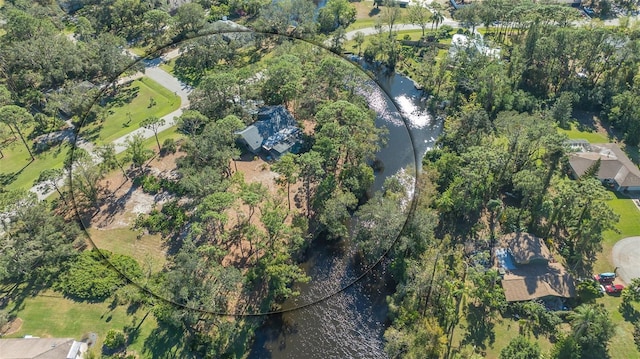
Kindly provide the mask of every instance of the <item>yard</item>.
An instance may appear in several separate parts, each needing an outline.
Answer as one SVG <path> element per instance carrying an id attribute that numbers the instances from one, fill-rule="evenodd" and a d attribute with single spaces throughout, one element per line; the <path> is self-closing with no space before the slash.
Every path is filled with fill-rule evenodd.
<path id="1" fill-rule="evenodd" d="M 132 312 L 125 306 L 113 306 L 108 302 L 97 303 L 79 302 L 64 298 L 61 294 L 51 291 L 47 291 L 35 297 L 26 298 L 17 312 L 17 316 L 23 321 L 21 328 L 16 332 L 6 337 L 23 337 L 27 335 L 42 337 L 68 337 L 79 340 L 89 333 L 94 331 L 98 336 L 98 342 L 96 348 L 100 348 L 108 330 L 113 329 L 122 330 L 126 326 L 135 326 L 139 328 L 135 337 L 129 346 L 129 349 L 142 354 L 145 341 L 157 325 L 155 318 L 151 315 L 145 316 L 149 309 L 143 309 Z"/>
<path id="2" fill-rule="evenodd" d="M 26 190 L 32 187 L 35 181 L 43 170 L 51 168 L 62 168 L 64 159 L 70 148 L 66 143 L 62 145 L 53 147 L 47 151 L 35 155 L 36 159 L 32 161 L 27 151 L 22 142 L 18 138 L 10 147 L 2 150 L 4 157 L 0 159 L 0 184 L 4 186 L 7 190 L 22 189 Z"/>
<path id="3" fill-rule="evenodd" d="M 346 32 L 363 28 L 375 27 L 376 23 L 382 18 L 382 13 L 384 10 L 384 6 L 381 6 L 376 10 L 373 1 L 364 1 L 352 2 L 351 4 L 356 7 L 356 21 L 347 27 Z M 396 22 L 397 24 L 406 23 L 408 8 L 401 8 L 400 13 L 400 18 Z"/>
<path id="4" fill-rule="evenodd" d="M 606 135 L 600 132 L 596 132 L 595 130 L 591 129 L 585 129 L 581 130 L 578 128 L 579 124 L 573 121 L 570 125 L 570 129 L 567 130 L 559 128 L 558 132 L 566 134 L 569 139 L 582 139 L 586 140 L 591 143 L 606 143 L 610 142 Z"/>
<path id="5" fill-rule="evenodd" d="M 90 139 L 97 144 L 109 143 L 118 138 L 140 127 L 140 122 L 151 116 L 161 117 L 179 108 L 181 100 L 178 96 L 147 77 L 143 77 L 118 91 L 118 95 L 108 104 L 108 115 L 102 123 L 94 122 L 82 128 L 81 135 Z"/>

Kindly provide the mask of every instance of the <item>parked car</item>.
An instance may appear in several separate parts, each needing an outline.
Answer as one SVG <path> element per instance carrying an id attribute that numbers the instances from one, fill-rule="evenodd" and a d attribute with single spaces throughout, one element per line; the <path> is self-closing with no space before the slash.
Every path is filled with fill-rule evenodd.
<path id="1" fill-rule="evenodd" d="M 610 285 L 606 285 L 605 288 L 607 294 L 615 294 L 619 293 L 624 289 L 624 285 L 620 284 L 608 284 Z"/>
<path id="2" fill-rule="evenodd" d="M 600 283 L 605 284 L 609 284 L 613 282 L 616 277 L 616 273 L 607 272 L 606 273 L 602 273 L 594 275 L 594 280 L 595 280 Z"/>

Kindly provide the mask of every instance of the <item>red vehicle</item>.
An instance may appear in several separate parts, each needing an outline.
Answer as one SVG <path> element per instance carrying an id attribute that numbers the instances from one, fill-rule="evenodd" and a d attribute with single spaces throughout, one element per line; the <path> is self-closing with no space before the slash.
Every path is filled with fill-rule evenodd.
<path id="1" fill-rule="evenodd" d="M 608 284 L 610 285 L 605 285 L 605 290 L 607 294 L 616 294 L 621 292 L 624 288 L 625 287 L 621 284 Z"/>
<path id="2" fill-rule="evenodd" d="M 602 273 L 594 275 L 594 279 L 598 282 L 604 284 L 609 284 L 613 282 L 616 277 L 615 273 Z"/>

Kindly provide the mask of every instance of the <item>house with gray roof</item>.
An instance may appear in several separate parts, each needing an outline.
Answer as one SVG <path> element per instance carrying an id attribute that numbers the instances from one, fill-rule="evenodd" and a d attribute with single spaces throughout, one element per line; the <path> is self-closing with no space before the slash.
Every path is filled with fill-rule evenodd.
<path id="1" fill-rule="evenodd" d="M 295 153 L 300 147 L 302 140 L 302 133 L 290 112 L 283 105 L 271 106 L 262 108 L 257 115 L 257 121 L 243 130 L 238 132 L 238 142 L 250 152 L 257 155 L 263 154 L 269 158 L 277 159 L 282 155 L 289 152 Z"/>
<path id="2" fill-rule="evenodd" d="M 573 178 L 578 178 L 583 175 L 590 168 L 600 161 L 599 169 L 596 175 L 602 182 L 617 191 L 640 191 L 640 170 L 615 143 L 607 143 L 603 144 L 583 144 L 579 146 L 570 145 L 576 151 L 569 156 L 569 162 Z"/>
<path id="3" fill-rule="evenodd" d="M 0 359 L 84 359 L 84 353 L 89 349 L 87 343 L 75 341 L 73 338 L 48 338 L 27 337 L 23 338 L 0 339 Z"/>

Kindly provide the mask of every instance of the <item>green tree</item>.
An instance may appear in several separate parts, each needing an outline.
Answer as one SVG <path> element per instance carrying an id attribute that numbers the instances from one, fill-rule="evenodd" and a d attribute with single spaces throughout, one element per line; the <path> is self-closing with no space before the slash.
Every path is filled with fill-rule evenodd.
<path id="1" fill-rule="evenodd" d="M 574 309 L 576 310 L 570 315 L 570 321 L 573 337 L 581 348 L 581 358 L 602 358 L 607 356 L 607 348 L 608 344 L 615 332 L 615 325 L 611 322 L 611 318 L 605 308 L 601 306 L 589 304 L 584 304 Z"/>
<path id="2" fill-rule="evenodd" d="M 203 78 L 196 89 L 188 96 L 191 103 L 191 108 L 211 119 L 218 119 L 227 115 L 234 104 L 235 96 L 238 92 L 237 78 L 232 72 L 217 72 Z M 192 120 L 196 120 L 197 115 L 190 112 L 187 116 Z"/>
<path id="3" fill-rule="evenodd" d="M 49 211 L 45 203 L 32 200 L 24 199 L 19 201 L 20 205 L 15 206 L 11 219 L 10 226 L 6 229 L 6 235 L 0 236 L 0 278 L 3 282 L 20 283 L 27 281 L 44 284 L 49 283 L 58 276 L 63 264 L 77 253 L 74 248 L 80 245 L 83 241 L 80 237 L 80 230 L 75 223 L 66 223 L 62 217 Z"/>
<path id="4" fill-rule="evenodd" d="M 356 8 L 346 0 L 328 0 L 325 6 L 319 10 L 318 17 L 318 21 L 320 25 L 320 30 L 324 32 L 330 32 L 340 27 L 346 28 L 355 21 L 356 13 Z"/>
<path id="5" fill-rule="evenodd" d="M 205 126 L 209 121 L 209 119 L 196 110 L 187 110 L 182 113 L 182 115 L 178 118 L 177 123 L 178 131 L 179 131 L 189 136 L 193 136 L 201 133 Z"/>
<path id="6" fill-rule="evenodd" d="M 152 131 L 155 137 L 157 144 L 159 152 L 161 151 L 161 146 L 158 137 L 158 133 L 161 128 L 166 124 L 166 120 L 163 118 L 159 118 L 155 116 L 146 118 L 142 121 L 140 125 L 144 128 Z"/>
<path id="7" fill-rule="evenodd" d="M 430 11 L 425 7 L 419 3 L 418 4 L 414 4 L 409 7 L 408 17 L 411 24 L 417 25 L 421 27 L 422 31 L 422 35 L 424 38 L 425 34 L 426 27 L 432 17 Z"/>
<path id="8" fill-rule="evenodd" d="M 116 168 L 116 167 L 120 169 L 125 178 L 128 180 L 129 178 L 122 164 L 127 160 L 119 160 L 116 155 L 115 146 L 112 144 L 105 144 L 105 145 L 98 147 L 97 150 L 98 155 L 101 160 L 100 165 L 103 172 L 107 172 Z"/>
<path id="9" fill-rule="evenodd" d="M 288 153 L 280 158 L 277 162 L 272 165 L 272 170 L 281 175 L 277 180 L 276 180 L 278 184 L 286 186 L 287 192 L 288 209 L 291 210 L 291 203 L 290 199 L 291 195 L 290 190 L 290 185 L 297 183 L 299 169 L 296 162 L 297 158 L 294 154 Z"/>
<path id="10" fill-rule="evenodd" d="M 562 92 L 558 97 L 551 109 L 551 114 L 552 118 L 556 121 L 561 128 L 568 129 L 569 127 L 569 122 L 572 118 L 573 104 L 576 100 L 576 95 L 572 93 L 568 92 Z"/>
<path id="11" fill-rule="evenodd" d="M 57 192 L 66 205 L 67 203 L 65 195 L 62 191 L 58 183 L 64 177 L 65 173 L 63 169 L 54 169 L 50 168 L 42 171 L 36 181 L 37 184 L 43 184 L 43 189 L 46 193 L 52 188 Z"/>
<path id="12" fill-rule="evenodd" d="M 132 162 L 134 166 L 141 170 L 146 161 L 152 156 L 152 151 L 146 148 L 144 144 L 144 138 L 140 134 L 136 134 L 136 135 L 129 137 L 127 141 L 127 149 L 128 155 Z"/>
<path id="13" fill-rule="evenodd" d="M 363 32 L 359 31 L 357 31 L 353 39 L 355 43 L 355 47 L 357 47 L 358 51 L 358 56 L 361 56 L 362 52 L 362 45 L 364 44 L 365 40 L 365 36 Z"/>
<path id="14" fill-rule="evenodd" d="M 266 72 L 266 79 L 262 87 L 262 98 L 269 104 L 285 104 L 287 107 L 291 101 L 297 98 L 302 89 L 302 77 L 303 73 L 300 59 L 294 55 L 287 54 L 278 58 L 268 65 Z"/>
<path id="15" fill-rule="evenodd" d="M 195 2 L 190 2 L 179 7 L 174 18 L 175 20 L 175 24 L 181 36 L 185 36 L 190 33 L 194 33 L 202 28 L 206 22 L 205 12 L 202 6 Z"/>
<path id="16" fill-rule="evenodd" d="M 30 147 L 27 143 L 25 139 L 21 129 L 29 125 L 33 120 L 33 116 L 25 109 L 16 105 L 7 105 L 0 107 L 0 120 L 10 128 L 12 132 L 17 133 L 23 143 L 33 161 L 35 158 L 32 152 Z"/>
<path id="17" fill-rule="evenodd" d="M 124 333 L 120 330 L 110 329 L 107 333 L 104 340 L 103 344 L 107 349 L 117 351 L 123 349 L 126 343 L 126 338 Z"/>
<path id="18" fill-rule="evenodd" d="M 527 340 L 524 336 L 520 335 L 515 338 L 511 340 L 507 346 L 501 350 L 500 355 L 500 359 L 539 359 L 541 355 L 541 351 L 539 346 L 537 343 L 533 343 Z"/>

